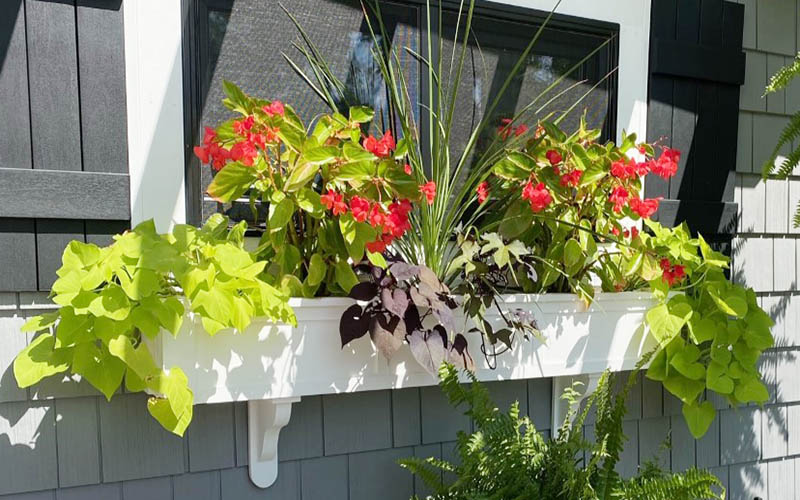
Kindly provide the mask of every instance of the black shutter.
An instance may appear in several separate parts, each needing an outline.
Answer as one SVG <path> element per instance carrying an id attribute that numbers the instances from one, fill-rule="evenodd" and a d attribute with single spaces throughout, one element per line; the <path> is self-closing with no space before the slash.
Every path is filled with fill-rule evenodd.
<path id="1" fill-rule="evenodd" d="M 122 6 L 121 0 L 79 0 L 67 2 L 40 2 L 17 0 L 3 0 L 0 4 L 0 124 L 0 208 L 0 291 L 47 291 L 54 281 L 64 247 L 72 240 L 106 243 L 112 235 L 129 226 L 130 200 L 127 154 L 127 133 Z"/>
<path id="2" fill-rule="evenodd" d="M 681 150 L 682 156 L 677 175 L 667 182 L 651 174 L 645 184 L 645 197 L 663 197 L 656 219 L 666 226 L 673 226 L 686 221 L 693 230 L 720 242 L 729 241 L 735 228 L 736 207 L 733 203 L 740 87 L 744 80 L 745 55 L 742 51 L 744 6 L 720 0 L 652 0 L 648 125 L 648 141 L 666 140 L 661 143 Z"/>

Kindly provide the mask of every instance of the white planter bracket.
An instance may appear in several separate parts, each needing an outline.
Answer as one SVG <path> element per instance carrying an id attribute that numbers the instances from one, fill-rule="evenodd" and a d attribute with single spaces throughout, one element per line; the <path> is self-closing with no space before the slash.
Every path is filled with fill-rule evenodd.
<path id="1" fill-rule="evenodd" d="M 248 400 L 248 433 L 249 473 L 251 481 L 260 488 L 266 488 L 270 486 L 276 481 L 278 473 L 278 440 L 281 429 L 287 425 L 290 419 L 292 404 L 300 401 L 301 397 L 292 397 L 263 400 Z"/>
<path id="2" fill-rule="evenodd" d="M 554 377 L 552 384 L 552 403 L 551 407 L 552 411 L 551 433 L 555 438 L 555 434 L 563 423 L 570 409 L 568 402 L 562 398 L 564 390 L 572 386 L 574 382 L 581 382 L 582 385 L 576 389 L 581 394 L 575 404 L 578 408 L 582 401 L 596 390 L 600 378 L 603 373 L 592 373 L 583 375 Z"/>

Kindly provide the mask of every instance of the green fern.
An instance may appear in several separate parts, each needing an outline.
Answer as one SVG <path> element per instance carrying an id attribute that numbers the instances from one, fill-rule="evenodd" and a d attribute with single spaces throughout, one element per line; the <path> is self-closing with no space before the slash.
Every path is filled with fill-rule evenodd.
<path id="1" fill-rule="evenodd" d="M 520 416 L 518 403 L 514 403 L 508 412 L 501 412 L 492 402 L 487 390 L 468 372 L 469 385 L 460 384 L 457 371 L 452 365 L 443 365 L 440 371 L 442 389 L 454 406 L 465 405 L 465 414 L 474 420 L 476 431 L 470 434 L 460 432 L 456 441 L 460 464 L 453 464 L 437 459 L 410 458 L 400 461 L 401 465 L 419 477 L 434 494 L 430 497 L 436 500 L 501 500 L 543 498 L 557 500 L 662 500 L 724 499 L 724 490 L 717 478 L 708 472 L 693 469 L 681 474 L 666 474 L 653 464 L 646 464 L 635 479 L 623 480 L 615 471 L 625 440 L 622 429 L 627 394 L 636 381 L 637 371 L 630 375 L 624 388 L 618 394 L 614 389 L 614 377 L 609 373 L 603 374 L 594 393 L 590 395 L 584 408 L 580 412 L 575 404 L 578 394 L 574 387 L 566 391 L 564 396 L 571 405 L 568 417 L 555 436 L 546 441 L 527 416 Z M 596 410 L 595 443 L 589 443 L 583 437 L 583 424 L 592 406 Z M 450 483 L 443 483 L 441 471 L 457 477 Z"/>
<path id="2" fill-rule="evenodd" d="M 622 489 L 622 497 L 627 499 L 648 500 L 685 500 L 718 498 L 715 488 L 719 486 L 717 478 L 704 471 L 692 468 L 680 474 L 668 475 L 655 468 L 656 474 L 643 474 L 639 477 L 623 484 Z"/>
<path id="3" fill-rule="evenodd" d="M 789 64 L 781 68 L 776 74 L 771 77 L 770 81 L 765 90 L 764 96 L 783 90 L 788 86 L 792 79 L 800 73 L 800 53 L 798 53 L 792 63 Z"/>
<path id="4" fill-rule="evenodd" d="M 762 175 L 764 179 L 770 176 L 774 176 L 779 179 L 786 179 L 800 163 L 800 144 L 789 152 L 779 164 L 775 164 L 783 147 L 789 146 L 800 137 L 800 109 L 791 117 L 789 122 L 781 133 L 774 149 L 762 167 Z M 783 90 L 800 74 L 800 52 L 791 63 L 780 69 L 771 79 L 765 90 L 764 96 Z M 800 205 L 798 205 L 793 220 L 794 227 L 800 227 Z"/>

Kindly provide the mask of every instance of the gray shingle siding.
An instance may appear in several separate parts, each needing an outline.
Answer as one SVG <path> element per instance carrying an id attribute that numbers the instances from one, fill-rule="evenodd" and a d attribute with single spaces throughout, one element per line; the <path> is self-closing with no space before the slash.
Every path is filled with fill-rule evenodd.
<path id="1" fill-rule="evenodd" d="M 436 387 L 306 398 L 294 407 L 291 422 L 281 433 L 279 479 L 274 486 L 264 491 L 253 486 L 248 479 L 246 403 L 199 406 L 186 439 L 180 440 L 160 429 L 147 413 L 141 395 L 120 394 L 109 404 L 84 383 L 67 379 L 48 381 L 26 391 L 16 387 L 10 367 L 14 355 L 30 339 L 17 331 L 25 317 L 35 314 L 45 301 L 40 293 L 0 293 L 0 500 L 209 500 L 263 498 L 286 500 L 401 498 L 424 493 L 422 486 L 394 462 L 400 457 L 433 455 L 453 459 L 455 432 L 472 428 L 468 419 L 448 406 Z M 759 99 L 769 72 L 789 60 L 798 47 L 798 0 L 746 1 L 744 40 L 747 56 L 747 78 L 741 94 L 736 199 L 740 205 L 739 236 L 734 244 L 734 278 L 754 287 L 777 323 L 774 332 L 779 344 L 760 364 L 774 396 L 766 406 L 731 409 L 719 398 L 712 398 L 720 413 L 706 436 L 699 441 L 692 440 L 680 415 L 680 405 L 655 382 L 641 379 L 631 397 L 625 428 L 629 438 L 619 469 L 625 475 L 633 474 L 640 461 L 656 457 L 666 467 L 679 471 L 691 466 L 708 467 L 728 486 L 730 499 L 795 499 L 795 483 L 800 480 L 800 320 L 798 230 L 791 228 L 791 215 L 800 195 L 800 174 L 785 181 L 760 182 L 759 170 L 788 114 L 800 108 L 800 81 L 784 93 L 765 100 Z M 516 398 L 540 429 L 550 432 L 551 380 L 491 384 L 492 393 L 503 407 Z M 0 114 L 21 122 L 14 130 L 27 130 L 29 115 L 8 111 L 19 99 L 6 97 L 28 91 L 20 73 L 0 72 Z M 5 147 L 8 136 L 0 133 L 0 159 L 32 169 L 31 150 L 36 158 L 51 154 L 42 147 L 31 148 L 31 136 L 23 134 Z M 37 289 L 36 264 L 23 260 L 3 269 L 0 279 L 12 278 L 29 290 Z M 29 233 L 31 249 L 37 242 L 30 231 L 11 232 L 10 219 L 0 220 L 0 254 Z M 25 31 L 16 29 L 10 43 L 6 64 L 24 64 Z M 91 11 L 92 2 L 78 1 L 77 26 L 117 14 L 114 10 Z M 112 46 L 106 47 L 89 38 L 78 38 L 78 50 L 110 51 L 119 40 L 112 31 Z M 98 73 L 81 63 L 79 78 L 97 90 Z M 32 17 L 63 7 L 30 0 Z M 61 244 L 62 233 L 44 233 L 37 236 L 39 245 Z M 83 170 L 95 170 L 96 156 L 84 155 Z M 119 99 L 120 89 L 108 88 L 105 103 Z M 0 30 L 23 22 L 0 17 Z M 90 240 L 90 223 L 75 233 Z M 104 143 L 100 136 L 86 137 L 83 144 Z M 123 161 L 123 150 L 102 153 Z M 585 435 L 591 436 L 594 428 L 588 423 Z M 35 72 L 31 78 L 48 78 Z"/>

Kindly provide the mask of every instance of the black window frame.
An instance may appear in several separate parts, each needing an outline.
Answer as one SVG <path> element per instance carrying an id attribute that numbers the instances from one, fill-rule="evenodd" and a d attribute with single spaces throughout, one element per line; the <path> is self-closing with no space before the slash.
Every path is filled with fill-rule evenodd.
<path id="1" fill-rule="evenodd" d="M 184 164 L 186 199 L 186 219 L 188 223 L 198 225 L 202 222 L 202 210 L 203 196 L 199 166 L 193 154 L 193 148 L 201 139 L 204 124 L 200 122 L 207 90 L 205 76 L 201 72 L 208 48 L 208 28 L 197 20 L 208 16 L 206 6 L 217 6 L 217 10 L 226 10 L 231 0 L 181 0 L 182 16 L 182 47 L 184 114 Z M 548 22 L 548 29 L 569 33 L 604 37 L 608 39 L 606 89 L 608 93 L 607 110 L 603 128 L 603 137 L 614 140 L 616 135 L 618 98 L 619 26 L 615 23 L 555 13 Z M 474 14 L 479 17 L 486 17 L 498 22 L 508 22 L 528 24 L 532 26 L 531 35 L 547 19 L 549 12 L 529 8 L 482 0 L 476 0 Z M 391 0 L 392 3 L 406 4 L 418 8 L 419 47 L 427 47 L 426 0 Z M 418 79 L 420 96 L 428 91 L 427 73 L 420 64 Z M 438 3 L 431 2 L 432 33 L 438 38 Z M 460 4 L 459 0 L 441 0 L 442 11 L 452 13 L 458 10 Z M 420 127 L 424 129 L 427 120 L 420 119 Z M 420 110 L 420 117 L 426 111 Z"/>

